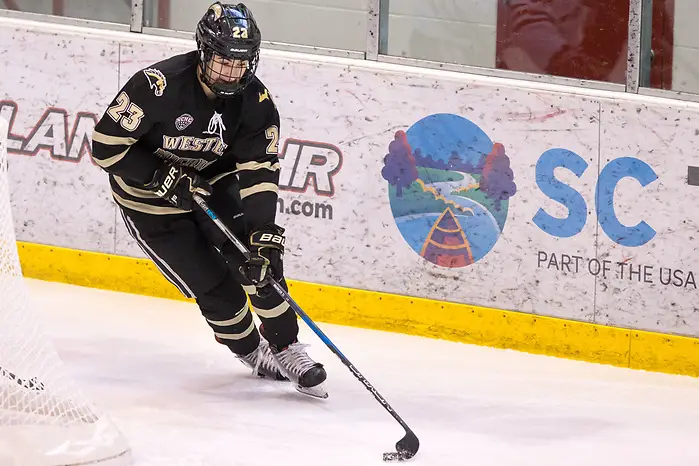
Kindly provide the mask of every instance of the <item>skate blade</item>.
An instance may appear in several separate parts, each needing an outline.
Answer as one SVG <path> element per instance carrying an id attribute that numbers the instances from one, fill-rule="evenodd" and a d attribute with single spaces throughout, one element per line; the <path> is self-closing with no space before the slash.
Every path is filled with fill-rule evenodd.
<path id="1" fill-rule="evenodd" d="M 322 383 L 318 385 L 313 387 L 302 387 L 298 385 L 295 387 L 297 391 L 307 396 L 318 399 L 327 399 L 329 396 Z"/>

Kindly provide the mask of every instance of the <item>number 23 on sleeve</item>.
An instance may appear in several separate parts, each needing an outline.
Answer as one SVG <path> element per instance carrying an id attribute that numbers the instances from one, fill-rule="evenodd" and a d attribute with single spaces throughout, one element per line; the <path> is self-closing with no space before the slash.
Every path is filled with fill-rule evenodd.
<path id="1" fill-rule="evenodd" d="M 120 124 L 127 131 L 132 132 L 136 130 L 140 124 L 144 116 L 144 111 L 136 104 L 131 101 L 127 93 L 122 91 L 116 98 L 116 104 L 108 108 L 107 113 L 115 122 Z"/>

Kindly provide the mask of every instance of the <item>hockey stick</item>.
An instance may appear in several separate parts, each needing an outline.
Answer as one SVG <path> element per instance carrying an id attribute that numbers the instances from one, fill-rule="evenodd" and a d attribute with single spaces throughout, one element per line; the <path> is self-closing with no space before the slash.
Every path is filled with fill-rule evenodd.
<path id="1" fill-rule="evenodd" d="M 404 428 L 406 435 L 396 443 L 396 452 L 388 452 L 383 454 L 383 461 L 402 461 L 412 458 L 417 452 L 419 448 L 419 440 L 411 429 L 379 393 L 311 319 L 291 297 L 277 281 L 273 279 L 269 282 L 273 288 L 291 307 L 326 345 L 367 389 L 383 407 Z M 210 208 L 201 196 L 194 194 L 193 198 L 200 207 L 242 254 L 246 259 L 250 259 L 250 252 L 246 247 L 227 227 Z"/>

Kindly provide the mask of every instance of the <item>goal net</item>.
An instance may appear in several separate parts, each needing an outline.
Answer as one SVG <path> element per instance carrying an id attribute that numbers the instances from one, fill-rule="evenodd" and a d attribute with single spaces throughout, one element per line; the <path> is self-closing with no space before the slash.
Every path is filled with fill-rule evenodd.
<path id="1" fill-rule="evenodd" d="M 11 466 L 126 465 L 130 464 L 130 451 L 122 435 L 106 416 L 83 395 L 68 375 L 56 351 L 41 329 L 41 325 L 31 306 L 28 292 L 22 276 L 18 255 L 11 210 L 7 150 L 8 123 L 0 118 L 0 466 Z"/>

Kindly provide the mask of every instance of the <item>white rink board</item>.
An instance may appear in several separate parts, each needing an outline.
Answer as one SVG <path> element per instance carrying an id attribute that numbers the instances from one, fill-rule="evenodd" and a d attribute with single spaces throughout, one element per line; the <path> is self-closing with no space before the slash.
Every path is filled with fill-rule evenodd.
<path id="1" fill-rule="evenodd" d="M 288 232 L 287 276 L 292 279 L 451 301 L 661 332 L 699 335 L 699 322 L 693 317 L 699 291 L 695 284 L 699 255 L 692 243 L 698 233 L 693 209 L 699 188 L 687 185 L 687 172 L 693 158 L 699 114 L 696 105 L 591 91 L 567 92 L 504 85 L 504 80 L 408 69 L 394 66 L 264 51 L 259 74 L 275 99 L 282 117 L 282 188 L 283 210 L 305 209 L 306 215 L 279 214 L 278 220 Z M 55 143 L 53 156 L 45 149 L 30 157 L 25 146 L 42 142 L 30 136 L 45 112 L 65 109 L 69 144 L 74 123 L 80 115 L 99 115 L 130 74 L 170 55 L 193 49 L 193 42 L 42 24 L 41 32 L 18 20 L 0 20 L 0 58 L 15 77 L 4 84 L 0 112 L 12 121 L 11 170 L 19 240 L 139 257 L 143 255 L 125 231 L 108 193 L 106 177 L 85 155 L 77 162 L 57 159 L 66 137 Z M 414 174 L 401 188 L 401 197 L 381 174 L 390 145 L 399 130 L 405 132 L 413 160 L 397 142 L 386 170 Z M 607 166 L 600 193 L 614 192 L 614 200 L 602 195 L 603 229 L 597 215 L 598 173 Z M 661 284 L 668 269 L 681 271 L 682 286 Z M 651 238 L 627 229 L 643 220 L 657 233 Z M 33 69 L 16 65 L 30 53 L 46 59 Z M 657 177 L 645 187 L 626 175 L 631 173 Z M 444 237 L 428 235 L 441 214 Z M 511 194 L 506 157 L 514 175 L 516 193 Z M 43 132 L 45 145 L 64 132 Z M 459 228 L 449 228 L 454 211 Z M 612 228 L 615 241 L 604 230 Z"/>
<path id="2" fill-rule="evenodd" d="M 683 334 L 697 335 L 699 327 L 699 295 L 695 284 L 699 279 L 699 253 L 696 242 L 699 237 L 699 186 L 688 186 L 688 166 L 699 166 L 699 159 L 696 148 L 699 143 L 699 117 L 698 113 L 672 108 L 641 106 L 620 102 L 602 104 L 602 120 L 612 124 L 603 125 L 602 142 L 602 164 L 620 155 L 639 158 L 657 174 L 657 180 L 644 187 L 634 178 L 622 179 L 615 192 L 615 203 L 620 221 L 630 227 L 644 220 L 654 232 L 654 237 L 644 245 L 633 247 L 618 246 L 604 232 L 599 235 L 598 258 L 606 257 L 615 263 L 614 272 L 605 280 L 600 280 L 597 292 L 597 321 L 604 324 L 635 328 L 657 328 Z M 620 261 L 628 261 L 628 265 L 620 266 L 615 264 Z"/>

